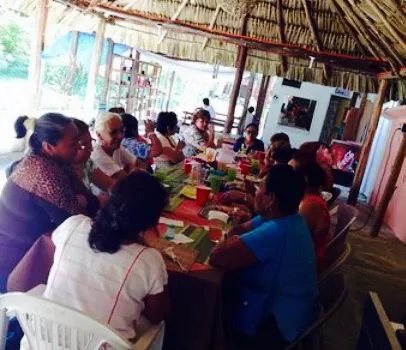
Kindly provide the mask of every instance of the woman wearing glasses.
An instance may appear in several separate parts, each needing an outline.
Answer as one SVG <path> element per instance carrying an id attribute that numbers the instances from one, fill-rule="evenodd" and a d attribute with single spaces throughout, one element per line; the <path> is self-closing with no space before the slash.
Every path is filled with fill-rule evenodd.
<path id="1" fill-rule="evenodd" d="M 245 130 L 244 136 L 238 139 L 235 143 L 233 148 L 235 152 L 238 152 L 244 150 L 247 154 L 253 152 L 257 151 L 264 152 L 264 144 L 262 140 L 257 139 L 258 133 L 258 125 L 253 123 L 248 124 Z"/>
<path id="2" fill-rule="evenodd" d="M 96 140 L 92 138 L 89 130 L 89 126 L 84 122 L 76 118 L 72 118 L 79 132 L 78 139 L 79 148 L 74 161 L 74 169 L 79 178 L 89 190 L 91 190 L 97 193 L 101 190 L 105 193 L 110 193 L 116 182 L 113 178 L 108 176 L 102 171 L 96 167 L 94 163 L 90 158 L 93 151 L 93 145 Z M 99 197 L 102 205 L 104 202 L 104 197 Z"/>
<path id="3" fill-rule="evenodd" d="M 121 145 L 124 138 L 124 127 L 121 118 L 118 114 L 107 112 L 98 117 L 95 122 L 95 131 L 98 137 L 98 141 L 92 153 L 91 158 L 97 168 L 110 177 L 117 181 L 125 177 L 137 167 L 137 158 L 133 155 Z"/>

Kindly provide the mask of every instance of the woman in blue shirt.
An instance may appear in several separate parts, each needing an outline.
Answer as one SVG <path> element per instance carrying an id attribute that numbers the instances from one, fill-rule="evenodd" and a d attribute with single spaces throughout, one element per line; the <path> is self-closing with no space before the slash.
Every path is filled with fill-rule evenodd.
<path id="1" fill-rule="evenodd" d="M 247 125 L 246 130 L 245 128 L 244 136 L 238 139 L 235 143 L 233 148 L 234 152 L 238 152 L 244 149 L 247 154 L 253 152 L 257 151 L 264 152 L 265 149 L 263 141 L 257 139 L 258 134 L 259 130 L 257 124 L 252 123 Z"/>
<path id="2" fill-rule="evenodd" d="M 232 303 L 227 317 L 233 321 L 228 326 L 239 334 L 255 349 L 279 349 L 292 342 L 317 319 L 317 296 L 316 257 L 311 235 L 304 220 L 298 213 L 299 204 L 304 196 L 305 184 L 303 177 L 288 165 L 277 165 L 272 167 L 256 193 L 255 204 L 256 210 L 259 215 L 249 222 L 233 228 L 228 234 L 228 238 L 214 249 L 209 261 L 213 266 L 236 273 L 231 294 L 224 299 Z M 260 332 L 264 324 L 267 328 L 265 332 Z"/>

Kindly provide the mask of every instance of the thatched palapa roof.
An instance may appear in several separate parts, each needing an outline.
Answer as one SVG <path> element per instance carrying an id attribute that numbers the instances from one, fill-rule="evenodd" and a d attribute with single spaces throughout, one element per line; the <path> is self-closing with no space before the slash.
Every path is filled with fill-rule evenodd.
<path id="1" fill-rule="evenodd" d="M 376 74 L 389 69 L 395 72 L 405 65 L 406 55 L 406 12 L 403 0 L 53 0 L 49 14 L 50 24 L 57 23 L 64 25 L 70 30 L 91 31 L 95 30 L 100 17 L 107 18 L 106 35 L 116 42 L 177 58 L 231 66 L 235 65 L 239 45 L 243 44 L 249 48 L 246 70 L 271 75 L 281 75 L 294 79 L 347 88 L 361 92 L 374 92 L 376 88 Z M 34 10 L 37 2 L 33 0 L 8 0 L 13 7 L 28 14 Z M 310 56 L 315 57 L 315 63 L 309 68 Z"/>

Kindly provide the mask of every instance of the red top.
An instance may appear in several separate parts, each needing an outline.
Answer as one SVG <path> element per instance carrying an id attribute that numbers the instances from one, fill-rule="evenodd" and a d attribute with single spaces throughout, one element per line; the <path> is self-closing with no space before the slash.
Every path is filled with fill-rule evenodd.
<path id="1" fill-rule="evenodd" d="M 310 204 L 319 206 L 322 215 L 320 218 L 321 224 L 319 228 L 313 232 L 311 232 L 313 240 L 315 246 L 317 261 L 317 267 L 318 273 L 322 272 L 323 268 L 323 264 L 326 248 L 330 238 L 330 214 L 326 203 L 323 198 L 319 195 L 312 194 L 308 194 L 303 198 L 302 205 Z"/>

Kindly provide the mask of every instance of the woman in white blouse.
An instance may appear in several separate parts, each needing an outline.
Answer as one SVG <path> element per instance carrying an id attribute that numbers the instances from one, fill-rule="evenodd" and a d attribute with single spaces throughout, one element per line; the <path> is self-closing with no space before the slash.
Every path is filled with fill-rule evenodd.
<path id="1" fill-rule="evenodd" d="M 173 137 L 173 136 L 178 130 L 177 126 L 178 122 L 176 114 L 172 112 L 161 112 L 158 116 L 157 122 L 156 133 L 157 137 L 161 144 L 162 148 L 162 154 L 154 159 L 158 169 L 167 168 L 184 160 L 183 148 L 185 147 L 185 143 L 183 141 L 179 141 L 177 144 Z"/>
<path id="2" fill-rule="evenodd" d="M 54 260 L 44 296 L 51 300 L 84 312 L 100 322 L 110 326 L 127 339 L 134 339 L 148 322 L 157 323 L 163 320 L 168 311 L 169 303 L 166 287 L 168 278 L 165 264 L 160 253 L 154 249 L 145 247 L 143 243 L 143 233 L 156 227 L 160 216 L 167 202 L 167 194 L 158 180 L 143 170 L 136 170 L 115 185 L 109 200 L 95 221 L 82 215 L 74 216 L 70 218 L 57 228 L 52 237 L 56 247 Z"/>

